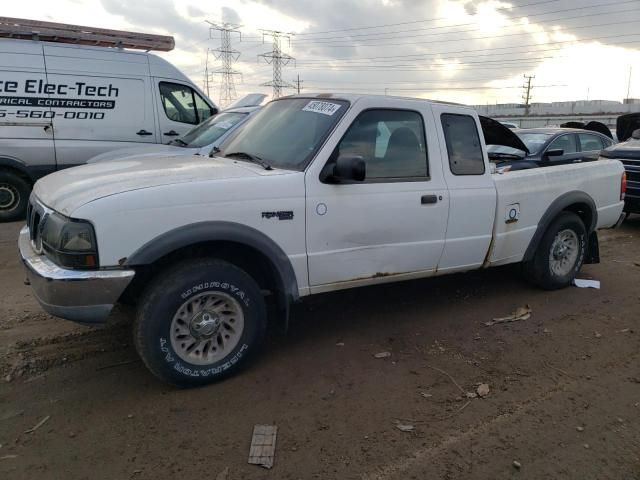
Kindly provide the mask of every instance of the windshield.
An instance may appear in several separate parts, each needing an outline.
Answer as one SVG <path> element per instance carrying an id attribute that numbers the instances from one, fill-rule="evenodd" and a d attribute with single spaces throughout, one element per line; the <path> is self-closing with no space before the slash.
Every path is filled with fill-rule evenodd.
<path id="1" fill-rule="evenodd" d="M 521 133 L 515 132 L 529 150 L 530 155 L 535 155 L 540 151 L 551 135 L 546 133 Z M 487 147 L 489 153 L 502 153 L 523 156 L 524 152 L 518 149 L 500 145 L 491 145 Z"/>
<path id="2" fill-rule="evenodd" d="M 230 129 L 247 117 L 248 113 L 220 113 L 195 127 L 178 139 L 175 143 L 187 147 L 198 148 L 210 145 L 223 135 Z"/>
<path id="3" fill-rule="evenodd" d="M 260 158 L 274 168 L 303 170 L 329 133 L 348 108 L 348 102 L 342 100 L 299 98 L 286 98 L 271 102 L 244 124 L 240 132 L 226 140 L 221 147 L 222 155 L 240 152 Z"/>

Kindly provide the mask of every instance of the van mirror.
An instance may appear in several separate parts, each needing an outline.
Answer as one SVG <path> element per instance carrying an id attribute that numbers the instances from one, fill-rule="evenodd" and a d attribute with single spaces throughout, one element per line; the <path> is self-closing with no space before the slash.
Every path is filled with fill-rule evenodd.
<path id="1" fill-rule="evenodd" d="M 633 139 L 640 139 L 640 129 L 637 129 L 633 131 L 631 136 L 632 136 Z"/>

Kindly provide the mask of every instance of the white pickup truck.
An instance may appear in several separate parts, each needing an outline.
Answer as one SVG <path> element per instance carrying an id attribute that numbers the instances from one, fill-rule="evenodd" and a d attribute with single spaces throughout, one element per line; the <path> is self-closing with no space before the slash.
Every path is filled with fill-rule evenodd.
<path id="1" fill-rule="evenodd" d="M 138 306 L 133 330 L 137 349 L 148 368 L 163 381 L 183 386 L 202 385 L 237 371 L 260 345 L 269 322 L 286 325 L 290 304 L 307 295 L 367 285 L 432 276 L 521 262 L 525 276 L 543 289 L 566 287 L 585 262 L 598 262 L 597 229 L 615 226 L 622 215 L 625 173 L 621 162 L 608 160 L 493 174 L 484 142 L 515 146 L 520 141 L 502 125 L 480 117 L 469 107 L 416 99 L 371 96 L 326 94 L 288 97 L 271 102 L 209 157 L 159 158 L 99 163 L 60 171 L 37 181 L 30 201 L 28 223 L 20 233 L 19 247 L 34 293 L 44 309 L 54 315 L 86 324 L 103 324 L 117 301 L 130 301 Z"/>

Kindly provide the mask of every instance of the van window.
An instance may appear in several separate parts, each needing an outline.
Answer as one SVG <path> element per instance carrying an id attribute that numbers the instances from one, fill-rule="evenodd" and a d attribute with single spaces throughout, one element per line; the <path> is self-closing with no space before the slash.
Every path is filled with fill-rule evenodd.
<path id="1" fill-rule="evenodd" d="M 170 120 L 182 123 L 197 124 L 211 116 L 213 112 L 201 96 L 190 87 L 185 85 L 167 82 L 160 82 L 159 86 L 161 99 L 162 104 L 166 115 Z"/>
<path id="2" fill-rule="evenodd" d="M 441 114 L 441 120 L 449 159 L 450 169 L 454 175 L 480 175 L 484 174 L 485 170 L 484 160 L 476 123 L 473 117 L 468 115 L 454 114 Z"/>
<path id="3" fill-rule="evenodd" d="M 336 155 L 354 155 L 362 157 L 366 164 L 366 180 L 396 179 L 411 178 L 428 178 L 427 153 L 423 121 L 419 113 L 411 111 L 384 109 L 386 110 L 368 110 L 360 114 L 350 127 L 338 146 Z"/>

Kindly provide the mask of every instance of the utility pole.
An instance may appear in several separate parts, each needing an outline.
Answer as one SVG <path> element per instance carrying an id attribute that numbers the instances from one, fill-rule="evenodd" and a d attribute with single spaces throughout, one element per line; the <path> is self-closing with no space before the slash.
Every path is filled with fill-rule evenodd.
<path id="1" fill-rule="evenodd" d="M 241 37 L 241 33 L 238 29 L 240 25 L 228 23 L 215 23 L 207 21 L 210 25 L 210 38 L 212 38 L 212 34 L 215 30 L 220 32 L 220 47 L 212 51 L 216 59 L 221 61 L 221 68 L 212 72 L 214 74 L 220 75 L 220 84 L 219 103 L 221 107 L 228 105 L 236 98 L 235 76 L 241 73 L 233 69 L 233 62 L 237 61 L 240 55 L 239 51 L 232 49 L 231 42 L 231 37 L 232 33 L 237 33 Z"/>
<path id="2" fill-rule="evenodd" d="M 529 115 L 531 99 L 531 91 L 532 87 L 531 82 L 536 77 L 532 75 L 528 75 L 524 75 L 525 80 L 525 84 L 522 86 L 525 90 L 523 97 L 524 102 L 525 106 L 525 115 Z"/>
<path id="3" fill-rule="evenodd" d="M 209 54 L 210 50 L 211 49 L 207 48 L 205 64 L 205 74 L 204 78 L 203 89 L 206 93 L 207 97 L 210 97 L 210 88 L 209 83 L 210 79 L 208 67 L 209 59 Z"/>
<path id="4" fill-rule="evenodd" d="M 297 94 L 300 94 L 302 89 L 301 84 L 305 82 L 302 80 L 300 80 L 300 76 L 298 73 L 297 78 L 297 80 L 294 80 L 295 84 L 296 84 Z"/>
<path id="5" fill-rule="evenodd" d="M 288 40 L 290 46 L 290 38 L 292 34 L 273 30 L 262 30 L 263 40 L 268 36 L 272 38 L 272 51 L 264 53 L 257 57 L 263 58 L 266 63 L 272 65 L 273 69 L 273 76 L 272 81 L 261 84 L 264 86 L 271 86 L 273 89 L 272 97 L 275 99 L 281 96 L 283 88 L 294 88 L 293 85 L 282 80 L 282 67 L 285 66 L 295 59 L 289 55 L 282 52 L 281 41 L 283 38 Z"/>
<path id="6" fill-rule="evenodd" d="M 630 96 L 630 90 L 632 74 L 632 68 L 630 65 L 629 69 L 628 84 L 627 89 L 627 93 L 626 98 L 628 102 L 628 100 Z"/>

